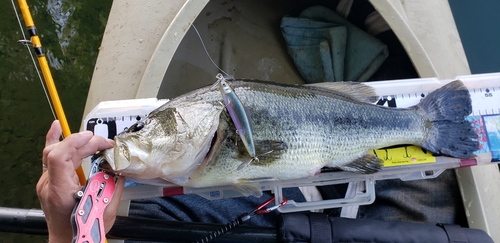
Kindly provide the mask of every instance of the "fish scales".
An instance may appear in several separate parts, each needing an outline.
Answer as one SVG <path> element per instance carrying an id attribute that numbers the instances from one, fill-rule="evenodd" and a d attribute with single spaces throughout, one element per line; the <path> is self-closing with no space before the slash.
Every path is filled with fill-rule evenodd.
<path id="1" fill-rule="evenodd" d="M 313 175 L 326 166 L 354 172 L 373 173 L 380 169 L 381 160 L 367 152 L 371 150 L 401 144 L 415 144 L 436 153 L 462 158 L 472 157 L 474 151 L 478 149 L 477 137 L 470 124 L 464 117 L 471 113 L 470 95 L 461 82 L 455 81 L 431 93 L 416 106 L 404 109 L 377 106 L 369 103 L 374 95 L 366 85 L 350 83 L 327 83 L 315 86 L 284 85 L 266 82 L 244 81 L 231 81 L 230 85 L 253 119 L 253 140 L 259 160 L 251 163 L 239 170 L 238 166 L 251 158 L 240 137 L 224 105 L 219 91 L 213 87 L 202 88 L 176 98 L 149 114 L 141 126 L 133 127 L 115 137 L 116 147 L 104 152 L 111 169 L 139 180 L 157 178 L 183 186 L 202 187 L 233 185 L 245 194 L 259 195 L 257 180 L 285 180 L 301 178 Z M 355 90 L 362 90 L 358 95 Z"/>

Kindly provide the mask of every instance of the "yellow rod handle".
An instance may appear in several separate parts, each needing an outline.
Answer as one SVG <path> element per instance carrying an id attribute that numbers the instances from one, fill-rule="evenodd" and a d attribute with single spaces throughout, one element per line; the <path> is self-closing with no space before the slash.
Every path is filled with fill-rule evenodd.
<path id="1" fill-rule="evenodd" d="M 18 0 L 19 5 L 26 25 L 30 33 L 31 37 L 31 41 L 33 45 L 38 58 L 39 63 L 51 101 L 55 111 L 57 118 L 61 125 L 64 137 L 68 137 L 71 133 L 63 108 L 49 68 L 49 66 L 45 56 L 43 53 L 41 43 L 39 38 L 36 32 L 36 29 L 27 4 L 26 0 Z M 81 185 L 84 185 L 86 181 L 85 175 L 81 166 L 76 170 Z"/>

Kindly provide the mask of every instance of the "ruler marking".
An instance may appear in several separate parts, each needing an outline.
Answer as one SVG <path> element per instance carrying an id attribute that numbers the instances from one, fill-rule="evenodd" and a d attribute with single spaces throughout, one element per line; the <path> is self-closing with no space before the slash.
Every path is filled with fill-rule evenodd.
<path id="1" fill-rule="evenodd" d="M 496 107 L 491 101 L 493 101 L 500 104 L 500 94 L 493 96 L 493 92 L 500 91 L 500 87 L 490 87 L 492 88 L 484 87 L 478 88 L 468 89 L 472 96 L 471 97 L 472 104 L 475 106 L 479 106 L 479 110 L 475 110 L 470 114 L 475 116 L 488 115 L 500 114 L 500 108 Z M 412 102 L 413 99 L 418 99 L 421 100 L 427 96 L 431 92 L 414 93 L 400 94 L 387 95 L 385 98 L 388 100 L 395 99 L 399 99 L 404 100 L 402 106 L 396 106 L 401 108 L 406 107 L 407 102 Z M 488 98 L 492 98 L 494 99 L 487 103 L 486 104 L 481 102 L 485 95 Z M 420 102 L 416 100 L 415 103 Z M 408 101 L 405 99 L 409 99 Z"/>

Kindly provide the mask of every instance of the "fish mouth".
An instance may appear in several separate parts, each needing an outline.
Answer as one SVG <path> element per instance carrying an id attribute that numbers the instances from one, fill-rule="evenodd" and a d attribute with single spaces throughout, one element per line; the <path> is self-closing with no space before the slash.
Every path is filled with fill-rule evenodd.
<path id="1" fill-rule="evenodd" d="M 103 163 L 100 164 L 100 167 L 104 170 L 108 172 L 114 172 L 116 167 L 114 157 L 114 147 L 112 147 L 112 148 L 101 151 L 96 155 L 94 156 L 100 155 L 102 159 Z"/>
<path id="2" fill-rule="evenodd" d="M 203 160 L 200 165 L 205 167 L 209 165 L 213 160 L 216 152 L 220 146 L 224 139 L 226 133 L 222 128 L 221 130 L 220 128 L 215 131 L 211 141 L 209 144 L 209 147 L 207 152 Z"/>
<path id="3" fill-rule="evenodd" d="M 208 148 L 208 149 L 205 155 L 199 164 L 201 166 L 207 166 L 213 158 L 215 151 L 214 145 L 218 142 L 217 141 L 218 135 L 217 137 L 218 132 L 216 131 L 215 131 L 211 141 L 207 144 Z"/>
<path id="4" fill-rule="evenodd" d="M 214 148 L 217 142 L 218 137 L 218 131 L 215 131 L 211 141 L 209 145 L 209 148 L 203 159 L 203 160 L 201 163 L 201 165 L 208 165 L 211 160 L 212 159 L 215 152 L 215 148 Z"/>

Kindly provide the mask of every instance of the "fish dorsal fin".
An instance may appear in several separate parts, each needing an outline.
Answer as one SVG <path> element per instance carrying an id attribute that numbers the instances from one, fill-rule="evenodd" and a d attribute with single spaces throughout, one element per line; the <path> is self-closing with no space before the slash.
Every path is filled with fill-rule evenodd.
<path id="1" fill-rule="evenodd" d="M 315 83 L 303 85 L 306 86 L 320 88 L 338 92 L 342 93 L 356 100 L 364 102 L 373 103 L 377 101 L 379 97 L 373 88 L 369 86 L 359 82 L 324 82 L 320 83 Z"/>
<path id="2" fill-rule="evenodd" d="M 358 172 L 356 173 L 371 174 L 380 171 L 382 164 L 383 166 L 383 161 L 374 155 L 373 154 L 369 154 L 367 153 L 361 157 L 343 166 L 338 167 L 345 171 Z"/>

